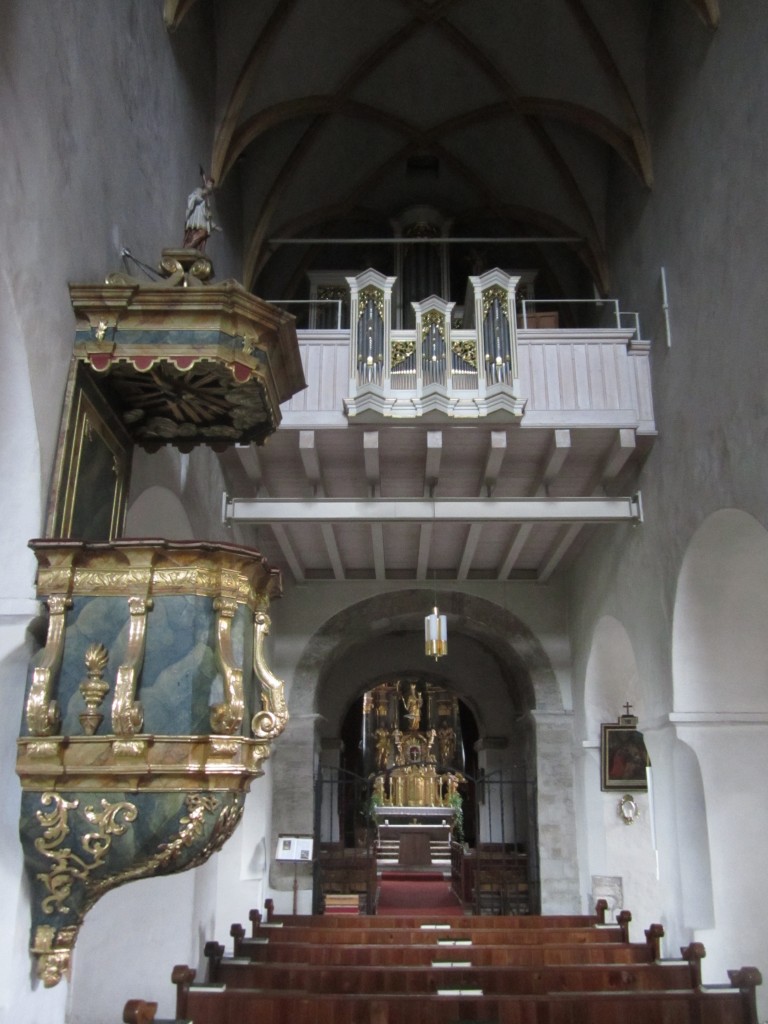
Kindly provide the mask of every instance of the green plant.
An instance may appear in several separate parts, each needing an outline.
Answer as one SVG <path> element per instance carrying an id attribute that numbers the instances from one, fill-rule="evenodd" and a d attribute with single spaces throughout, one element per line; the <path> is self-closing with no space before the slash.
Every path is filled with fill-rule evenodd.
<path id="1" fill-rule="evenodd" d="M 452 836 L 455 841 L 460 843 L 464 841 L 463 804 L 463 797 L 457 792 L 450 795 L 449 799 L 449 803 L 454 809 L 454 813 L 452 827 Z"/>
<path id="2" fill-rule="evenodd" d="M 374 791 L 369 796 L 365 803 L 361 808 L 360 813 L 367 825 L 376 825 L 376 820 L 375 811 L 377 807 L 381 806 L 383 802 L 381 795 Z"/>

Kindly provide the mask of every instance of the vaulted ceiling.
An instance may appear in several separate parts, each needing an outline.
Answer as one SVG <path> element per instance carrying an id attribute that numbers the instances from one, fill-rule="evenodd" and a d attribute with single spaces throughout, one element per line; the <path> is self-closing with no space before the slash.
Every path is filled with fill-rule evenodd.
<path id="1" fill-rule="evenodd" d="M 310 273 L 331 270 L 354 274 L 368 268 L 395 275 L 393 242 L 410 218 L 438 220 L 450 251 L 450 301 L 463 304 L 467 275 L 496 267 L 535 278 L 535 301 L 611 294 L 612 198 L 616 189 L 653 189 L 653 126 L 657 112 L 648 73 L 663 18 L 674 18 L 677 36 L 704 37 L 719 24 L 718 0 L 164 0 L 168 31 L 209 30 L 216 64 L 215 125 L 208 165 L 219 187 L 237 198 L 242 212 L 243 282 L 268 301 L 308 299 Z M 587 537 L 610 527 L 575 517 L 570 521 L 523 520 L 507 505 L 491 521 L 487 499 L 588 498 L 631 493 L 652 438 L 621 423 L 599 422 L 571 431 L 507 422 L 452 426 L 307 422 L 288 408 L 281 428 L 264 449 L 238 448 L 221 457 L 232 503 L 226 508 L 263 552 L 297 579 L 545 579 L 569 564 Z M 431 513 L 382 513 L 369 523 L 358 508 L 320 508 L 316 499 L 355 502 L 373 496 L 377 499 L 460 499 L 466 504 L 451 522 L 434 522 Z M 628 506 L 621 515 L 634 522 L 638 510 Z"/>
<path id="2" fill-rule="evenodd" d="M 471 242 L 460 258 L 495 265 L 536 266 L 553 294 L 595 287 L 605 294 L 610 288 L 605 209 L 611 175 L 617 162 L 628 168 L 639 189 L 653 186 L 653 157 L 646 106 L 646 71 L 652 22 L 666 6 L 689 8 L 691 32 L 705 32 L 719 22 L 718 0 L 257 0 L 220 0 L 210 5 L 217 66 L 216 129 L 209 166 L 220 187 L 237 175 L 243 210 L 244 282 L 266 297 L 300 295 L 309 269 L 320 266 L 359 270 L 374 263 L 385 273 L 388 249 L 371 244 L 318 246 L 316 239 L 391 238 L 393 221 L 411 207 L 428 204 L 446 217 L 451 237 L 537 239 L 526 243 Z M 179 29 L 197 0 L 165 0 L 164 17 L 170 31 Z"/>

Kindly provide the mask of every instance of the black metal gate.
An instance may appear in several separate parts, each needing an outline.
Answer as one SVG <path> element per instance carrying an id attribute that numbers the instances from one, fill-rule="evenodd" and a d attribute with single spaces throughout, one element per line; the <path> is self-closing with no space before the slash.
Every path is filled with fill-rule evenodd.
<path id="1" fill-rule="evenodd" d="M 468 870 L 471 876 L 470 892 L 473 912 L 477 914 L 540 914 L 541 900 L 538 849 L 537 796 L 535 779 L 529 777 L 524 766 L 486 773 L 482 771 L 476 779 L 468 780 L 472 787 L 471 804 L 474 815 L 474 831 Z"/>
<path id="2" fill-rule="evenodd" d="M 462 825 L 452 844 L 452 883 L 460 898 L 477 914 L 537 914 L 541 907 L 535 779 L 529 777 L 524 766 L 516 766 L 503 770 L 480 774 L 476 777 L 464 775 L 458 790 L 462 798 Z M 315 847 L 313 913 L 322 913 L 327 895 L 357 895 L 361 912 L 374 913 L 376 893 L 376 831 L 371 780 L 344 769 L 322 767 L 315 781 Z"/>

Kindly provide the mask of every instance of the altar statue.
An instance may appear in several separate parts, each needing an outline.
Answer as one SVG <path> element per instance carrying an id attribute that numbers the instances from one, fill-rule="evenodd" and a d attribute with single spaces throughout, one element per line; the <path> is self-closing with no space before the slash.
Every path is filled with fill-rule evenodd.
<path id="1" fill-rule="evenodd" d="M 426 734 L 426 755 L 425 759 L 427 762 L 432 764 L 436 763 L 436 759 L 433 750 L 434 745 L 437 733 L 435 729 L 429 729 Z"/>
<path id="2" fill-rule="evenodd" d="M 403 735 L 401 730 L 396 727 L 392 732 L 392 739 L 395 750 L 395 766 L 401 766 L 405 764 L 405 758 L 403 748 Z"/>
<path id="3" fill-rule="evenodd" d="M 421 694 L 418 693 L 415 683 L 411 683 L 409 693 L 407 697 L 400 696 L 405 709 L 405 716 L 409 724 L 410 731 L 415 731 L 419 729 L 421 714 L 421 709 L 423 700 Z"/>
<path id="4" fill-rule="evenodd" d="M 376 747 L 376 765 L 378 769 L 385 769 L 388 763 L 389 741 L 389 732 L 386 728 L 380 727 L 375 731 Z"/>
<path id="5" fill-rule="evenodd" d="M 443 725 L 439 731 L 439 738 L 440 760 L 442 765 L 450 765 L 454 758 L 456 742 L 455 731 L 451 725 Z"/>

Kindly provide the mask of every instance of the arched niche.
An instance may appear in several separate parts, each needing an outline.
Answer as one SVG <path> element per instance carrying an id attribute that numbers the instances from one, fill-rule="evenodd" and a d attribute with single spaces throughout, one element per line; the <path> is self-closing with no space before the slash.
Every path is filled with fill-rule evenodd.
<path id="1" fill-rule="evenodd" d="M 129 537 L 146 537 L 161 536 L 168 540 L 194 540 L 195 536 L 187 513 L 181 501 L 173 491 L 161 486 L 154 485 L 143 490 L 127 509 L 125 535 Z"/>
<path id="2" fill-rule="evenodd" d="M 628 782 L 625 789 L 601 791 L 601 724 L 618 724 L 619 717 L 628 713 L 625 704 L 630 703 L 629 714 L 639 717 L 638 728 L 643 731 L 643 693 L 634 649 L 624 624 L 607 614 L 599 620 L 593 634 L 585 676 L 584 717 L 583 732 L 586 737 L 586 746 L 581 764 L 583 806 L 580 810 L 584 825 L 581 839 L 586 867 L 584 885 L 592 903 L 598 897 L 607 897 L 612 910 L 629 906 L 636 919 L 655 920 L 658 915 L 658 885 L 654 844 L 655 809 L 648 793 Z M 625 792 L 629 792 L 637 807 L 637 817 L 628 825 L 619 812 L 619 803 Z M 650 737 L 643 733 L 653 761 Z"/>
<path id="3" fill-rule="evenodd" d="M 673 703 L 672 719 L 678 738 L 675 754 L 677 834 L 685 922 L 707 949 L 705 982 L 722 975 L 731 964 L 766 947 L 761 922 L 767 912 L 764 891 L 764 821 L 759 811 L 763 797 L 762 773 L 766 755 L 768 647 L 768 532 L 753 516 L 737 509 L 722 509 L 710 515 L 693 535 L 683 560 L 676 590 L 672 636 Z M 697 880 L 695 888 L 686 880 L 686 873 Z"/>
<path id="4" fill-rule="evenodd" d="M 584 732 L 588 741 L 599 741 L 601 723 L 614 722 L 624 712 L 622 707 L 627 700 L 634 705 L 633 714 L 640 715 L 637 706 L 639 679 L 634 651 L 625 627 L 613 616 L 604 616 L 598 623 L 593 635 L 585 678 L 584 714 L 585 718 Z"/>
<path id="5" fill-rule="evenodd" d="M 768 533 L 756 519 L 740 510 L 726 509 L 710 515 L 694 534 L 683 561 L 676 594 L 673 629 L 673 687 L 675 711 L 701 712 L 734 711 L 749 712 L 768 711 L 768 689 L 765 684 L 768 652 Z"/>
<path id="6" fill-rule="evenodd" d="M 675 821 L 677 833 L 677 850 L 681 883 L 683 926 L 690 929 L 714 928 L 714 911 L 705 796 L 701 772 L 697 756 L 686 743 L 676 739 L 673 750 L 673 767 L 675 782 Z"/>

